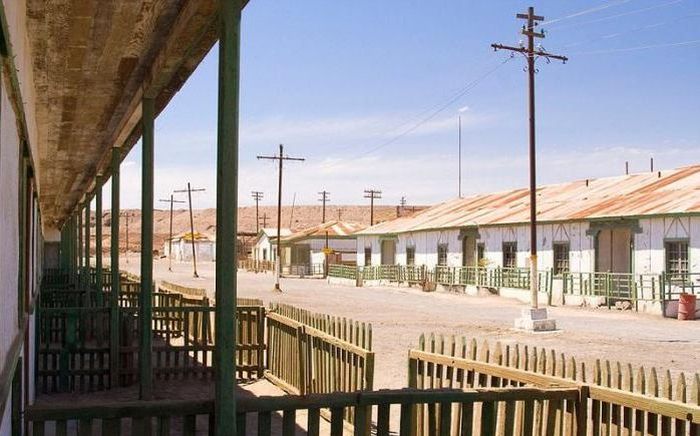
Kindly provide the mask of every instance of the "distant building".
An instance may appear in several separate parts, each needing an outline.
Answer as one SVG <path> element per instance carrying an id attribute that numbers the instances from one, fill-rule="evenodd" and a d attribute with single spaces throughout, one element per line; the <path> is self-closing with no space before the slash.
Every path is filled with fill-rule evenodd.
<path id="1" fill-rule="evenodd" d="M 265 261 L 275 261 L 275 250 L 271 242 L 272 239 L 277 237 L 277 228 L 264 228 L 259 230 L 258 234 L 252 249 L 252 258 L 258 262 Z M 279 234 L 283 237 L 291 235 L 292 231 L 287 228 L 281 228 Z"/>
<path id="2" fill-rule="evenodd" d="M 355 264 L 357 243 L 355 233 L 365 228 L 365 226 L 357 223 L 334 220 L 293 233 L 287 236 L 282 237 L 282 262 L 283 272 L 289 272 L 293 274 L 301 273 L 322 272 L 322 267 L 325 263 L 326 255 L 324 248 L 328 239 L 328 258 L 329 264 Z M 271 244 L 276 245 L 274 238 Z"/>
<path id="3" fill-rule="evenodd" d="M 555 275 L 567 272 L 603 272 L 677 275 L 700 272 L 700 164 L 673 170 L 577 181 L 566 183 L 540 186 L 537 193 L 538 229 L 538 269 L 552 271 Z M 516 190 L 471 196 L 446 202 L 419 212 L 414 215 L 379 224 L 357 233 L 357 265 L 372 265 L 387 264 L 439 266 L 482 266 L 516 268 L 529 267 L 529 189 Z"/>
<path id="4" fill-rule="evenodd" d="M 194 231 L 194 245 L 198 261 L 215 261 L 216 242 L 213 236 Z M 178 261 L 192 261 L 192 232 L 186 232 L 173 237 L 172 242 L 172 259 Z M 163 252 L 167 258 L 171 256 L 169 249 L 170 245 L 167 239 L 164 243 Z"/>

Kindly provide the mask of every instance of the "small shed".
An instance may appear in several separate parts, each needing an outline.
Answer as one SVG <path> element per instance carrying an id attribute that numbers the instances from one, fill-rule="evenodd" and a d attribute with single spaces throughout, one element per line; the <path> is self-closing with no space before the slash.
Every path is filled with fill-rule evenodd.
<path id="1" fill-rule="evenodd" d="M 193 236 L 192 232 L 187 232 L 174 236 L 172 240 L 172 253 L 170 253 L 170 245 L 168 239 L 164 243 L 163 252 L 166 257 L 174 256 L 171 258 L 176 261 L 191 261 L 193 252 L 192 249 L 192 242 L 194 238 L 194 247 L 198 261 L 215 261 L 216 242 L 213 236 L 195 231 Z"/>
<path id="2" fill-rule="evenodd" d="M 356 232 L 363 230 L 366 226 L 352 222 L 333 220 L 294 233 L 282 238 L 282 267 L 293 270 L 303 267 L 308 271 L 319 271 L 325 263 L 327 256 L 329 264 L 349 264 L 354 265 L 356 261 Z M 271 244 L 275 245 L 277 241 L 273 239 Z M 328 250 L 325 250 L 327 241 Z"/>
<path id="3" fill-rule="evenodd" d="M 277 235 L 277 228 L 261 228 L 259 231 L 252 250 L 252 259 L 259 262 L 268 261 L 275 261 L 275 248 L 272 244 L 272 239 L 276 239 Z M 280 236 L 283 238 L 292 234 L 291 230 L 287 228 L 280 228 Z"/>

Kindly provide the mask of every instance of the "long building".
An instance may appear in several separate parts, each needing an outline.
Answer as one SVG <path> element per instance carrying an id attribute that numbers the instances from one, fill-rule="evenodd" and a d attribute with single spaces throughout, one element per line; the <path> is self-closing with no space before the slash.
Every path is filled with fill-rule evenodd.
<path id="1" fill-rule="evenodd" d="M 97 1 L 70 0 L 54 1 L 1 0 L 0 9 L 0 219 L 0 435 L 44 434 L 44 419 L 32 418 L 31 410 L 37 400 L 39 379 L 57 381 L 49 387 L 66 392 L 84 388 L 68 383 L 75 374 L 71 371 L 87 362 L 76 356 L 76 342 L 85 342 L 85 335 L 99 335 L 103 347 L 98 360 L 89 360 L 93 372 L 99 364 L 100 390 L 122 384 L 120 353 L 121 321 L 126 313 L 119 303 L 122 290 L 119 266 L 120 165 L 135 144 L 141 142 L 142 243 L 140 285 L 138 361 L 139 400 L 153 399 L 153 333 L 151 304 L 153 293 L 153 229 L 155 120 L 217 41 L 219 48 L 217 167 L 217 246 L 216 323 L 216 388 L 211 411 L 216 410 L 216 434 L 234 433 L 235 336 L 233 327 L 236 302 L 236 256 L 239 55 L 241 11 L 248 1 L 201 0 L 143 1 L 121 0 Z M 110 271 L 102 258 L 102 221 L 104 209 L 110 209 Z M 82 314 L 79 323 L 75 315 L 98 311 L 105 324 L 90 329 Z M 47 320 L 42 313 L 42 325 L 37 319 L 42 310 L 65 313 L 65 319 Z M 55 427 L 55 434 L 66 434 L 66 421 L 64 416 Z M 101 195 L 106 182 L 111 185 L 111 201 Z M 58 301 L 44 296 L 45 286 L 51 286 Z M 68 299 L 84 293 L 92 294 L 95 298 Z M 62 402 L 63 407 L 75 406 L 74 398 Z M 120 433 L 118 423 L 105 433 Z M 91 434 L 90 428 L 81 425 L 80 434 Z"/>
<path id="2" fill-rule="evenodd" d="M 604 272 L 646 274 L 679 274 L 700 272 L 700 164 L 677 169 L 540 186 L 537 191 L 538 249 L 538 270 L 550 270 L 555 274 L 570 272 Z M 362 266 L 385 264 L 439 266 L 475 266 L 513 268 L 524 268 L 529 266 L 529 204 L 528 188 L 473 196 L 445 202 L 411 216 L 379 224 L 359 232 L 357 236 L 357 263 Z"/>

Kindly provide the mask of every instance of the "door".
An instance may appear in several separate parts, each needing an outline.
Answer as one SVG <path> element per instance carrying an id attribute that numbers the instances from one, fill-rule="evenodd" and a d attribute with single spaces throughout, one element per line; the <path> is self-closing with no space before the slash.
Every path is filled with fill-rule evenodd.
<path id="1" fill-rule="evenodd" d="M 595 271 L 601 273 L 609 272 L 613 274 L 597 274 L 594 280 L 594 286 L 597 291 L 609 293 L 612 298 L 627 299 L 632 297 L 633 285 L 631 273 L 632 233 L 630 228 L 626 227 L 604 229 L 598 232 L 596 240 Z"/>
<path id="2" fill-rule="evenodd" d="M 473 237 L 465 236 L 462 240 L 462 266 L 472 267 L 476 265 L 476 260 L 475 256 L 476 250 L 476 239 Z"/>
<path id="3" fill-rule="evenodd" d="M 396 244 L 395 240 L 383 240 L 381 243 L 381 265 L 395 265 Z"/>
<path id="4" fill-rule="evenodd" d="M 632 236 L 630 228 L 625 227 L 623 228 L 610 228 L 599 231 L 597 237 L 595 267 L 596 272 L 631 273 L 631 246 Z"/>

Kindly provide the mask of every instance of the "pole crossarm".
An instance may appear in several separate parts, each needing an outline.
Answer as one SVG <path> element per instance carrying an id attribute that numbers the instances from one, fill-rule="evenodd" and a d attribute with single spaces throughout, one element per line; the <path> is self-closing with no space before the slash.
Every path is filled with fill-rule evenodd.
<path id="1" fill-rule="evenodd" d="M 530 56 L 530 51 L 525 47 L 517 47 L 494 43 L 490 46 L 494 48 L 494 51 L 501 50 L 509 50 L 509 51 L 522 53 L 523 55 Z M 568 57 L 560 55 L 553 54 L 542 50 L 532 50 L 532 57 L 542 57 L 552 59 L 560 60 L 564 63 L 568 62 Z"/>

